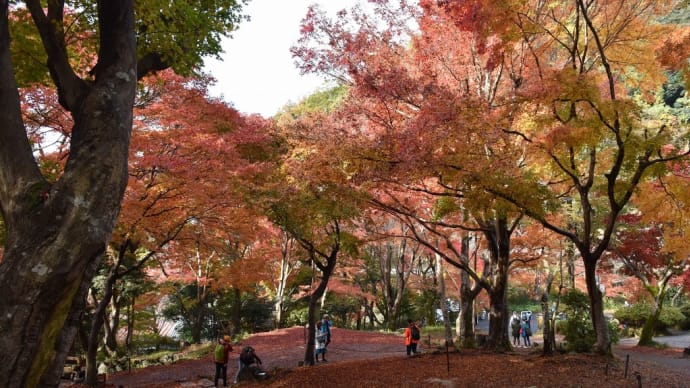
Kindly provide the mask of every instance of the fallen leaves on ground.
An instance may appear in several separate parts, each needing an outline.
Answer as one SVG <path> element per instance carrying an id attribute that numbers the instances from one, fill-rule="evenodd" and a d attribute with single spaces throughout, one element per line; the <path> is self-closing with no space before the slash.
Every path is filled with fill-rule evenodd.
<path id="1" fill-rule="evenodd" d="M 421 347 L 422 355 L 410 358 L 406 356 L 402 337 L 398 334 L 357 331 L 333 328 L 333 342 L 329 346 L 327 356 L 328 362 L 310 366 L 297 366 L 304 357 L 305 330 L 301 326 L 253 335 L 235 346 L 235 354 L 245 345 L 252 345 L 264 362 L 264 368 L 271 373 L 267 381 L 242 381 L 238 386 L 245 387 L 447 387 L 639 387 L 640 380 L 643 387 L 688 387 L 689 372 L 667 369 L 658 365 L 639 361 L 630 361 L 625 378 L 625 362 L 620 359 L 581 354 L 543 356 L 533 350 L 519 348 L 514 352 L 499 354 L 476 350 L 466 350 L 446 353 L 444 347 L 428 346 L 429 337 L 425 338 Z M 139 387 L 202 387 L 213 386 L 214 367 L 210 356 L 204 359 L 184 361 L 168 366 L 152 367 L 132 373 L 119 373 L 108 377 L 108 386 Z M 232 360 L 228 368 L 228 383 L 232 382 L 237 364 Z"/>

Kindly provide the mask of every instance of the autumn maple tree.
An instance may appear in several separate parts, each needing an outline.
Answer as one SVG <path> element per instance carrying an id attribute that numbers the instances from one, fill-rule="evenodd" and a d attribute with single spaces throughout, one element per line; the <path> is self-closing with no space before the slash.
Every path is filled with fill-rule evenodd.
<path id="1" fill-rule="evenodd" d="M 474 27 L 488 42 L 497 42 L 492 49 L 500 57 L 521 64 L 511 76 L 515 85 L 515 101 L 521 107 L 515 118 L 505 130 L 521 140 L 526 151 L 520 164 L 525 173 L 513 183 L 502 187 L 486 181 L 487 190 L 513 203 L 549 229 L 571 240 L 583 261 L 592 321 L 597 338 L 595 351 L 610 353 L 610 339 L 603 311 L 603 296 L 597 280 L 597 264 L 608 247 L 618 222 L 633 194 L 650 170 L 687 155 L 687 145 L 676 119 L 646 115 L 646 106 L 666 80 L 662 65 L 655 56 L 655 50 L 673 30 L 674 26 L 658 23 L 659 18 L 669 12 L 675 2 L 633 1 L 588 2 L 572 1 L 490 3 L 486 2 L 444 3 L 443 8 L 457 20 L 458 25 Z M 523 185 L 538 187 L 544 195 L 542 201 L 528 204 L 515 188 Z M 550 217 L 555 213 L 572 217 Z"/>
<path id="2" fill-rule="evenodd" d="M 687 155 L 687 146 L 678 119 L 653 114 L 648 107 L 667 78 L 656 50 L 677 27 L 658 22 L 677 2 L 638 1 L 605 2 L 565 1 L 492 2 L 484 1 L 450 2 L 421 1 L 421 12 L 405 3 L 377 2 L 374 12 L 377 21 L 358 10 L 340 12 L 336 21 L 311 8 L 303 24 L 303 40 L 293 52 L 299 57 L 302 70 L 329 75 L 348 85 L 352 112 L 345 121 L 356 124 L 362 133 L 355 141 L 350 161 L 353 169 L 367 164 L 365 176 L 387 185 L 400 184 L 399 192 L 412 188 L 414 193 L 399 196 L 395 207 L 419 222 L 429 203 L 409 201 L 420 193 L 437 195 L 444 223 L 470 227 L 471 215 L 476 228 L 486 229 L 488 245 L 496 255 L 495 268 L 506 275 L 510 251 L 510 234 L 524 213 L 573 243 L 584 264 L 597 352 L 610 352 L 610 342 L 596 270 L 630 198 L 650 171 Z M 485 284 L 496 306 L 494 322 L 507 322 L 500 284 Z M 507 343 L 506 328 L 496 325 L 489 339 L 500 346 Z M 432 229 L 432 217 L 423 220 Z M 356 28 L 347 23 L 351 15 Z"/>
<path id="3" fill-rule="evenodd" d="M 646 185 L 645 196 L 633 198 L 633 203 L 638 209 L 638 213 L 621 216 L 621 226 L 612 245 L 606 264 L 626 275 L 634 277 L 640 281 L 643 289 L 650 300 L 651 312 L 645 321 L 637 344 L 643 346 L 653 344 L 654 331 L 668 294 L 671 285 L 680 281 L 682 276 L 690 269 L 690 257 L 686 242 L 688 226 L 685 209 L 688 197 L 686 193 L 687 177 L 681 166 L 676 165 L 672 173 Z"/>
<path id="4" fill-rule="evenodd" d="M 374 23 L 372 17 L 356 9 L 341 12 L 336 22 L 313 8 L 304 20 L 302 44 L 293 51 L 300 58 L 303 71 L 311 71 L 333 76 L 347 85 L 349 94 L 336 114 L 342 117 L 343 125 L 355 123 L 360 129 L 346 134 L 352 147 L 348 150 L 349 162 L 360 180 L 373 180 L 377 186 L 369 185 L 374 203 L 387 211 L 399 214 L 410 223 L 410 230 L 427 229 L 430 239 L 417 235 L 426 247 L 465 271 L 491 295 L 491 320 L 489 346 L 502 349 L 510 346 L 507 336 L 507 286 L 510 250 L 510 236 L 522 217 L 522 211 L 510 203 L 486 191 L 478 177 L 488 176 L 496 184 L 508 183 L 517 172 L 512 157 L 523 152 L 501 128 L 509 126 L 511 119 L 510 101 L 513 82 L 504 69 L 508 65 L 496 61 L 497 57 L 487 50 L 481 38 L 456 27 L 454 21 L 437 8 L 420 10 L 408 4 L 380 2 L 373 12 L 382 23 Z M 453 252 L 455 233 L 459 230 L 484 232 L 491 258 L 486 278 L 475 271 L 460 251 Z M 472 309 L 463 309 L 463 321 L 472 322 Z M 419 24 L 420 34 L 409 26 L 415 23 Z M 457 45 L 457 36 L 462 36 L 463 45 Z M 523 198 L 535 198 L 526 191 Z M 476 295 L 478 288 L 464 296 Z M 474 337 L 472 332 L 466 332 L 466 338 Z M 345 16 L 354 20 L 350 26 Z"/>
<path id="5" fill-rule="evenodd" d="M 67 4 L 63 1 L 52 1 L 47 4 L 32 0 L 19 7 L 8 1 L 0 2 L 0 102 L 3 124 L 0 137 L 0 205 L 7 235 L 0 271 L 0 303 L 3 356 L 0 365 L 0 379 L 9 386 L 51 386 L 57 384 L 65 357 L 72 344 L 88 287 L 103 254 L 118 214 L 119 207 L 128 179 L 127 168 L 128 150 L 133 118 L 132 112 L 137 81 L 150 72 L 171 67 L 188 73 L 199 66 L 202 56 L 218 54 L 220 37 L 229 33 L 240 20 L 241 3 L 235 1 L 190 3 L 83 1 Z M 48 64 L 32 79 L 45 80 L 50 78 L 55 86 L 60 104 L 72 117 L 70 149 L 63 174 L 54 181 L 47 180 L 40 170 L 28 139 L 20 104 L 18 86 L 27 84 L 32 80 L 20 79 L 13 64 L 32 60 Z M 26 49 L 36 50 L 43 55 L 26 57 L 20 47 L 10 47 L 19 25 L 40 39 L 42 49 L 32 39 Z M 29 10 L 30 19 L 15 17 L 14 11 Z M 73 39 L 75 31 L 87 32 L 89 39 Z M 69 15 L 78 13 L 83 16 L 77 22 Z"/>
<path id="6" fill-rule="evenodd" d="M 256 204 L 266 214 L 267 218 L 298 244 L 306 265 L 314 270 L 315 283 L 309 290 L 308 320 L 309 328 L 304 360 L 309 365 L 314 365 L 314 338 L 317 307 L 327 288 L 338 263 L 343 257 L 354 253 L 358 244 L 353 224 L 363 205 L 363 201 L 356 188 L 348 184 L 347 176 L 341 167 L 339 157 L 338 128 L 319 105 L 306 110 L 293 118 L 285 117 L 275 129 L 276 144 L 281 144 L 279 153 L 273 155 L 273 171 L 268 170 L 263 176 L 247 183 Z"/>

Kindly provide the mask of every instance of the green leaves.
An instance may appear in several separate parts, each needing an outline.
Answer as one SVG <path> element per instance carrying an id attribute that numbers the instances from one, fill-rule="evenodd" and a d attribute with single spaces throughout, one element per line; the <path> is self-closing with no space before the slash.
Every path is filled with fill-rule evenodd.
<path id="1" fill-rule="evenodd" d="M 139 59 L 147 58 L 155 60 L 159 64 L 152 69 L 159 70 L 170 67 L 179 74 L 188 75 L 197 74 L 204 57 L 214 56 L 218 58 L 222 51 L 221 42 L 224 37 L 229 37 L 242 21 L 249 18 L 242 14 L 242 8 L 248 0 L 211 0 L 191 1 L 143 0 L 136 2 L 135 17 L 138 55 Z M 94 64 L 98 51 L 99 32 L 96 5 L 94 1 L 84 0 L 75 0 L 65 10 L 65 40 L 71 64 L 77 73 L 85 76 Z M 47 58 L 43 46 L 32 20 L 26 8 L 15 8 L 12 12 L 10 27 L 12 39 L 12 55 L 18 81 L 20 85 L 27 85 L 34 82 L 45 83 L 50 79 L 46 66 Z"/>
<path id="2" fill-rule="evenodd" d="M 231 34 L 237 27 L 239 23 L 248 18 L 241 14 L 242 7 L 247 1 L 223 0 L 179 1 L 155 0 L 145 0 L 136 2 L 137 43 L 140 58 L 149 53 L 156 53 L 178 73 L 184 75 L 188 75 L 195 72 L 205 56 L 218 56 L 221 52 L 221 39 Z"/>

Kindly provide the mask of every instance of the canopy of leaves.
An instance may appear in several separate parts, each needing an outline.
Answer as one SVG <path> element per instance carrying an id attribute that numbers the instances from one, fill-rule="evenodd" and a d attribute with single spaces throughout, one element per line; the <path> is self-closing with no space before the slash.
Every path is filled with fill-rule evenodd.
<path id="1" fill-rule="evenodd" d="M 177 73 L 183 75 L 197 74 L 203 62 L 204 57 L 218 57 L 222 53 L 221 40 L 225 37 L 229 37 L 242 21 L 249 18 L 241 12 L 248 0 L 217 0 L 183 1 L 145 0 L 136 2 L 135 7 L 137 47 L 140 62 L 157 71 L 170 67 Z M 36 29 L 26 8 L 17 6 L 12 8 L 12 22 L 10 28 L 12 39 L 11 51 L 19 85 L 27 85 L 31 83 L 45 83 L 49 80 L 46 55 Z M 72 66 L 84 77 L 95 63 L 98 47 L 97 11 L 95 2 L 88 0 L 67 1 L 65 20 L 64 40 Z"/>

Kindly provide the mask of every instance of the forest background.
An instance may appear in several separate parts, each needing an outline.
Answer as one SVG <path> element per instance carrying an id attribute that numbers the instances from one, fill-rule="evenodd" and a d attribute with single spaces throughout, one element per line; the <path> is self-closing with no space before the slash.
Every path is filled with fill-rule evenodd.
<path id="1" fill-rule="evenodd" d="M 39 1 L 27 1 L 25 7 L 5 2 L 0 44 L 2 108 L 6 122 L 0 141 L 3 257 L 0 266 L 0 327 L 3 331 L 0 376 L 19 387 L 54 383 L 70 350 L 85 355 L 88 381 L 93 382 L 101 360 L 115 368 L 121 357 L 177 344 L 314 322 L 325 311 L 342 328 L 397 330 L 408 318 L 443 324 L 445 338 L 461 347 L 481 346 L 498 351 L 510 349 L 509 318 L 511 310 L 541 312 L 545 353 L 553 353 L 558 325 L 571 349 L 607 354 L 623 328 L 635 330 L 644 346 L 657 331 L 689 326 L 687 226 L 688 145 L 686 83 L 689 42 L 686 1 L 620 1 L 597 3 L 583 1 L 471 2 L 372 2 L 369 7 L 344 10 L 332 18 L 313 6 L 306 15 L 293 53 L 302 72 L 331 76 L 340 86 L 319 92 L 269 118 L 242 114 L 207 93 L 212 77 L 198 73 L 203 56 L 218 54 L 220 37 L 242 21 L 241 3 L 200 2 L 197 8 L 177 5 L 159 17 L 156 1 L 113 5 L 83 1 L 73 8 L 54 1 L 44 10 Z M 478 344 L 476 322 L 487 314 L 489 330 Z M 313 364 L 313 324 L 303 360 Z"/>

